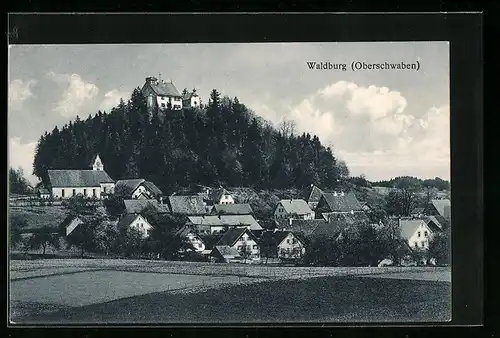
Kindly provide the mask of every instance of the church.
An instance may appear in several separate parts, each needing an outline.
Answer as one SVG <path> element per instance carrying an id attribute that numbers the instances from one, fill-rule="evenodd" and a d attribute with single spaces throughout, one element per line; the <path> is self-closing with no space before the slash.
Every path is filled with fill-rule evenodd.
<path id="1" fill-rule="evenodd" d="M 100 199 L 104 198 L 108 195 L 114 193 L 115 181 L 105 172 L 103 162 L 98 154 L 92 158 L 90 165 L 90 169 L 78 170 L 48 170 L 49 184 L 49 190 L 53 198 L 60 198 L 64 199 L 79 196 L 86 198 L 93 198 Z"/>

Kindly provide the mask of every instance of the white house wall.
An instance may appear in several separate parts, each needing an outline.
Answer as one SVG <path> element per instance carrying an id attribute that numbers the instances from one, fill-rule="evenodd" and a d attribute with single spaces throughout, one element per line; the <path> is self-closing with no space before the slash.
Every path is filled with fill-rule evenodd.
<path id="1" fill-rule="evenodd" d="M 58 187 L 52 187 L 52 196 L 55 198 L 71 198 L 80 194 L 85 197 L 91 198 L 95 197 L 96 198 L 101 198 L 101 187 L 64 187 L 66 188 Z M 64 190 L 64 196 L 62 195 Z M 95 190 L 95 196 L 93 195 Z M 74 190 L 74 195 L 73 193 Z"/>
<path id="2" fill-rule="evenodd" d="M 142 232 L 144 238 L 149 236 L 148 231 L 153 227 L 141 216 L 139 216 L 129 226 L 137 229 Z"/>
<path id="3" fill-rule="evenodd" d="M 293 249 L 298 251 L 302 257 L 305 253 L 305 248 L 303 244 L 291 233 L 289 233 L 287 237 L 279 244 L 278 249 L 278 257 L 283 258 L 281 257 L 287 258 L 285 257 L 289 257 L 289 255 L 293 253 Z"/>
<path id="4" fill-rule="evenodd" d="M 136 199 L 141 193 L 145 193 L 147 194 L 150 192 L 142 185 L 141 185 L 133 192 L 132 197 L 132 199 Z"/>
<path id="5" fill-rule="evenodd" d="M 240 239 L 231 247 L 241 252 L 242 250 L 242 246 L 245 245 L 247 246 L 247 250 L 250 245 L 250 251 L 248 251 L 250 255 L 255 256 L 260 256 L 260 249 L 257 243 L 246 233 L 240 237 Z"/>
<path id="6" fill-rule="evenodd" d="M 232 196 L 228 194 L 223 194 L 218 204 L 234 204 L 235 202 Z"/>
<path id="7" fill-rule="evenodd" d="M 412 236 L 408 241 L 408 245 L 409 244 L 411 248 L 415 248 L 415 243 L 417 243 L 418 248 L 423 249 L 421 248 L 428 249 L 429 247 L 429 242 L 432 237 L 432 233 L 431 231 L 423 221 L 419 226 L 418 228 Z M 427 231 L 427 237 L 425 234 Z"/>

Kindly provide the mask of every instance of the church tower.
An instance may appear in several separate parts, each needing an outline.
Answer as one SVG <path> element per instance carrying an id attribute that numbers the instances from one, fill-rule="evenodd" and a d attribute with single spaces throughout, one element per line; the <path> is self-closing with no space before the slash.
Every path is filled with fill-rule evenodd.
<path id="1" fill-rule="evenodd" d="M 92 170 L 99 171 L 105 170 L 104 169 L 103 164 L 101 159 L 99 155 L 100 154 L 96 154 L 92 159 L 91 164 Z"/>

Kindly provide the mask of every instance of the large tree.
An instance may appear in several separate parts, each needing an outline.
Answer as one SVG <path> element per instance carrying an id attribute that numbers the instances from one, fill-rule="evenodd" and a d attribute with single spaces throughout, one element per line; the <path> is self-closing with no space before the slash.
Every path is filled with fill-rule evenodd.
<path id="1" fill-rule="evenodd" d="M 19 194 L 26 194 L 31 192 L 32 188 L 28 181 L 27 180 L 24 176 L 24 173 L 22 168 L 15 169 L 11 168 L 9 168 L 9 187 L 10 193 Z"/>

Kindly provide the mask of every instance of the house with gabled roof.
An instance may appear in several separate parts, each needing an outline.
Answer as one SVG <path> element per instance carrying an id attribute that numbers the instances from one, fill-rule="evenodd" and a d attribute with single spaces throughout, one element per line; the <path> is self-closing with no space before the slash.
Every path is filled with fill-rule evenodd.
<path id="1" fill-rule="evenodd" d="M 192 227 L 185 225 L 180 228 L 174 235 L 179 237 L 195 249 L 195 251 L 199 253 L 203 253 L 206 249 L 205 244 L 202 238 Z"/>
<path id="2" fill-rule="evenodd" d="M 51 193 L 50 192 L 47 188 L 43 187 L 40 187 L 37 191 L 38 197 L 42 199 L 49 199 L 51 197 Z"/>
<path id="3" fill-rule="evenodd" d="M 439 232 L 439 228 L 436 228 L 433 224 L 422 219 L 401 218 L 403 219 L 399 219 L 399 225 L 401 236 L 408 244 L 409 247 L 413 249 L 418 249 L 425 250 L 429 248 L 429 242 L 435 233 Z"/>
<path id="4" fill-rule="evenodd" d="M 354 193 L 350 192 L 349 193 L 339 192 L 334 192 L 332 193 L 323 193 L 318 203 L 315 211 L 316 213 L 316 218 L 321 218 L 323 213 L 353 213 L 360 212 L 365 213 L 361 204 L 357 199 Z"/>
<path id="5" fill-rule="evenodd" d="M 242 261 L 242 257 L 239 251 L 236 249 L 227 245 L 217 245 L 211 250 L 210 255 L 211 256 L 213 261 L 218 262 L 232 263 L 233 262 L 240 262 Z"/>
<path id="6" fill-rule="evenodd" d="M 315 209 L 321 197 L 324 192 L 319 188 L 313 184 L 312 183 L 305 192 L 304 195 L 306 201 L 309 205 L 312 210 L 316 210 Z"/>
<path id="7" fill-rule="evenodd" d="M 207 205 L 211 205 L 210 206 L 219 204 L 223 205 L 234 204 L 235 202 L 230 192 L 223 188 L 207 188 L 202 192 L 197 194 L 203 198 Z"/>
<path id="8" fill-rule="evenodd" d="M 253 211 L 250 205 L 248 204 L 216 204 L 212 207 L 211 211 L 211 215 L 253 215 Z"/>
<path id="9" fill-rule="evenodd" d="M 287 200 L 281 200 L 277 205 L 274 212 L 274 216 L 275 220 L 286 219 L 314 219 L 314 213 L 311 209 L 306 201 L 301 199 L 291 199 Z"/>
<path id="10" fill-rule="evenodd" d="M 265 231 L 259 239 L 259 243 L 261 250 L 261 257 L 272 258 L 279 258 L 283 260 L 297 260 L 301 258 L 305 255 L 306 247 L 305 249 L 306 241 L 291 231 Z"/>
<path id="11" fill-rule="evenodd" d="M 167 82 L 163 80 L 159 79 L 155 77 L 146 77 L 145 82 L 141 90 L 142 94 L 146 99 L 148 110 L 149 112 L 156 108 L 160 110 L 166 110 L 170 104 L 173 110 L 181 110 L 183 107 L 183 99 L 181 94 L 173 83 L 173 81 Z"/>
<path id="12" fill-rule="evenodd" d="M 138 214 L 129 214 L 122 216 L 117 224 L 118 228 L 134 228 L 141 232 L 143 237 L 146 238 L 149 236 L 149 232 L 152 228 L 152 226 L 142 215 Z"/>
<path id="13" fill-rule="evenodd" d="M 79 196 L 87 198 L 94 198 L 99 199 L 104 197 L 109 194 L 114 194 L 115 182 L 105 171 L 99 156 L 98 155 L 94 157 L 94 161 L 91 165 L 92 169 L 78 170 L 58 170 L 52 169 L 47 171 L 49 180 L 47 185 L 50 187 L 51 193 L 54 198 L 69 198 Z"/>
<path id="14" fill-rule="evenodd" d="M 147 181 L 144 179 L 127 179 L 116 181 L 115 190 L 115 194 L 123 197 L 129 199 L 155 199 L 159 200 L 163 198 L 163 193 L 153 182 Z"/>
<path id="15" fill-rule="evenodd" d="M 240 254 L 241 256 L 245 256 L 246 259 L 253 260 L 260 260 L 260 249 L 257 237 L 249 230 L 245 228 L 233 228 L 225 232 L 215 246 L 226 246 L 232 249 L 236 249 Z"/>
<path id="16" fill-rule="evenodd" d="M 204 215 L 208 213 L 203 197 L 199 196 L 179 196 L 176 195 L 168 197 L 168 204 L 172 214 L 177 215 L 184 215 L 188 216 L 199 215 Z"/>
<path id="17" fill-rule="evenodd" d="M 451 203 L 449 199 L 433 199 L 427 206 L 424 213 L 426 215 L 431 215 L 435 216 L 438 215 L 445 218 L 446 219 L 450 219 L 451 217 Z"/>

